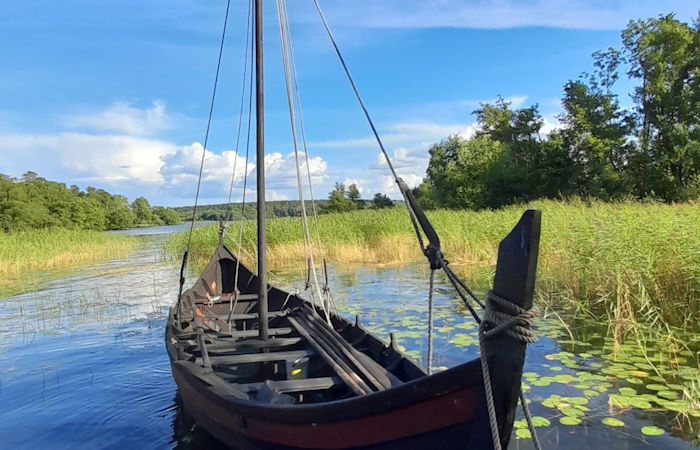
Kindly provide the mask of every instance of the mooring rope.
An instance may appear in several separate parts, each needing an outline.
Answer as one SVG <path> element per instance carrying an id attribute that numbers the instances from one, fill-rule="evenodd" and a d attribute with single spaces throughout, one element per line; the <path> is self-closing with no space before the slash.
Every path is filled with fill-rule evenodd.
<path id="1" fill-rule="evenodd" d="M 435 269 L 431 269 L 429 280 L 428 312 L 428 343 L 427 366 L 427 374 L 431 376 L 432 370 L 433 348 L 433 302 L 434 280 Z"/>
<path id="2" fill-rule="evenodd" d="M 537 314 L 537 308 L 526 310 L 490 290 L 486 298 L 486 309 L 478 331 L 482 372 L 490 426 L 494 450 L 501 450 L 501 445 L 491 383 L 490 374 L 485 348 L 485 340 L 502 332 L 525 344 L 535 342 L 536 338 L 531 326 Z M 540 450 L 540 444 L 521 388 L 519 392 L 519 399 L 536 449 Z"/>

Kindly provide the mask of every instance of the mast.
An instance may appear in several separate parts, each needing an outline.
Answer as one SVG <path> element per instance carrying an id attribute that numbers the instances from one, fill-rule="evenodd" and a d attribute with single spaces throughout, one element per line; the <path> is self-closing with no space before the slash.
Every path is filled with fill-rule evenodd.
<path id="1" fill-rule="evenodd" d="M 255 28 L 255 56 L 256 78 L 256 133 L 257 205 L 257 220 L 258 282 L 259 336 L 260 340 L 268 340 L 268 316 L 266 266 L 265 205 L 264 143 L 264 114 L 263 69 L 263 45 L 262 0 L 255 0 L 254 8 Z"/>

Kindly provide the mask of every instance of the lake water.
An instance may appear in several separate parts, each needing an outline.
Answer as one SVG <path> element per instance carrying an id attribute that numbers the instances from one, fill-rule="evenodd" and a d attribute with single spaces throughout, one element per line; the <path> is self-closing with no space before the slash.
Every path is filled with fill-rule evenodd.
<path id="1" fill-rule="evenodd" d="M 216 448 L 220 445 L 186 416 L 181 408 L 162 339 L 167 312 L 176 297 L 179 265 L 160 250 L 165 230 L 141 229 L 143 245 L 128 259 L 110 261 L 77 271 L 64 278 L 41 283 L 39 291 L 0 299 L 0 436 L 0 448 Z M 662 350 L 651 346 L 643 356 L 636 345 L 625 343 L 614 355 L 601 327 L 576 322 L 572 338 L 556 317 L 537 319 L 538 342 L 528 347 L 524 384 L 532 413 L 540 418 L 538 432 L 544 447 L 580 448 L 605 447 L 618 449 L 695 448 L 699 447 L 700 419 L 682 408 L 684 398 L 699 376 L 693 353 L 699 343 L 688 337 L 691 348 L 673 361 L 666 361 Z M 391 330 L 410 356 L 425 365 L 427 317 L 427 271 L 419 264 L 384 268 L 361 266 L 331 268 L 332 285 L 339 310 L 350 317 L 359 312 L 364 325 L 387 340 Z M 475 328 L 463 306 L 454 298 L 444 279 L 436 278 L 435 351 L 434 367 L 448 367 L 478 356 Z M 532 449 L 530 440 L 513 436 L 510 448 Z M 304 283 L 300 275 L 286 274 L 283 281 L 296 285 Z M 669 365 L 677 366 L 675 378 L 664 372 Z M 621 421 L 621 426 L 604 425 L 610 417 Z M 648 365 L 654 361 L 660 374 Z"/>

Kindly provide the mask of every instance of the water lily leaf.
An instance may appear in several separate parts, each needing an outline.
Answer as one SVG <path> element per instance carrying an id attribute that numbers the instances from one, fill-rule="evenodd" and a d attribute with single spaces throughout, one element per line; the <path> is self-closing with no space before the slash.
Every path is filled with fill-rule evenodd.
<path id="1" fill-rule="evenodd" d="M 618 419 L 610 417 L 609 417 L 602 419 L 602 423 L 609 426 L 616 427 L 625 426 L 624 422 Z"/>
<path id="2" fill-rule="evenodd" d="M 621 387 L 619 390 L 620 393 L 624 395 L 628 395 L 632 396 L 637 394 L 636 390 L 632 388 L 628 387 Z"/>
<path id="3" fill-rule="evenodd" d="M 631 384 L 639 385 L 644 383 L 643 382 L 641 379 L 637 378 L 630 377 L 629 379 L 628 377 L 625 381 Z"/>
<path id="4" fill-rule="evenodd" d="M 530 430 L 526 428 L 518 428 L 520 429 L 516 429 L 516 438 L 519 439 L 525 439 L 532 438 L 532 436 Z"/>
<path id="5" fill-rule="evenodd" d="M 646 387 L 648 390 L 659 391 L 663 391 L 667 389 L 665 385 L 655 384 L 647 384 Z"/>
<path id="6" fill-rule="evenodd" d="M 648 409 L 652 408 L 652 404 L 648 401 L 640 398 L 630 398 L 629 401 L 629 405 L 639 409 Z"/>
<path id="7" fill-rule="evenodd" d="M 543 400 L 541 404 L 546 407 L 554 409 L 558 405 L 559 401 L 559 399 L 555 399 L 555 398 L 550 397 L 544 400 Z"/>
<path id="8" fill-rule="evenodd" d="M 660 428 L 656 426 L 643 426 L 641 430 L 642 434 L 649 436 L 656 436 L 661 435 L 665 433 L 664 429 Z"/>
<path id="9" fill-rule="evenodd" d="M 589 398 L 595 397 L 601 394 L 598 391 L 590 389 L 586 389 L 584 390 L 583 391 L 583 395 Z"/>
<path id="10" fill-rule="evenodd" d="M 520 419 L 522 420 L 517 420 L 513 422 L 513 427 L 517 429 L 520 429 L 527 428 L 527 423 L 525 419 Z"/>
<path id="11" fill-rule="evenodd" d="M 583 397 L 567 397 L 566 400 L 567 402 L 572 404 L 575 405 L 584 405 L 588 404 L 589 400 L 587 398 Z"/>
<path id="12" fill-rule="evenodd" d="M 581 422 L 580 418 L 574 417 L 566 416 L 559 419 L 560 424 L 564 425 L 569 426 L 579 425 Z"/>
<path id="13" fill-rule="evenodd" d="M 533 426 L 538 427 L 548 427 L 552 424 L 551 423 L 548 419 L 540 416 L 535 416 L 531 418 Z"/>
<path id="14" fill-rule="evenodd" d="M 582 417 L 584 414 L 584 412 L 578 409 L 571 407 L 561 407 L 557 409 L 559 409 L 561 413 L 565 415 L 565 416 L 574 417 Z"/>
<path id="15" fill-rule="evenodd" d="M 679 398 L 678 392 L 667 390 L 663 391 L 658 391 L 657 394 L 660 397 L 671 400 L 674 400 Z"/>

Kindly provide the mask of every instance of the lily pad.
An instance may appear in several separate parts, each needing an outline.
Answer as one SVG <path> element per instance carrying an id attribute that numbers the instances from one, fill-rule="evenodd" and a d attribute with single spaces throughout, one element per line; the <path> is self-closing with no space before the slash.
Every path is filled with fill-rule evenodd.
<path id="1" fill-rule="evenodd" d="M 517 429 L 516 430 L 516 438 L 521 439 L 527 439 L 532 438 L 532 436 L 530 430 L 526 428 L 519 428 Z"/>
<path id="2" fill-rule="evenodd" d="M 564 425 L 569 426 L 579 425 L 582 421 L 576 417 L 566 416 L 559 419 L 560 424 Z"/>
<path id="3" fill-rule="evenodd" d="M 632 396 L 637 394 L 636 390 L 632 388 L 628 387 L 621 387 L 619 390 L 620 393 L 624 395 L 627 395 Z"/>
<path id="4" fill-rule="evenodd" d="M 649 384 L 645 387 L 649 390 L 658 391 L 662 391 L 667 390 L 667 387 L 665 385 L 657 384 Z"/>
<path id="5" fill-rule="evenodd" d="M 532 417 L 532 423 L 534 427 L 548 427 L 552 424 L 551 423 L 548 419 L 540 416 L 536 416 Z"/>
<path id="6" fill-rule="evenodd" d="M 643 426 L 641 430 L 642 434 L 649 436 L 656 436 L 661 435 L 665 433 L 664 429 L 661 428 L 656 426 Z"/>
<path id="7" fill-rule="evenodd" d="M 602 423 L 609 426 L 616 427 L 625 426 L 624 422 L 618 419 L 610 417 L 609 417 L 602 419 Z"/>

